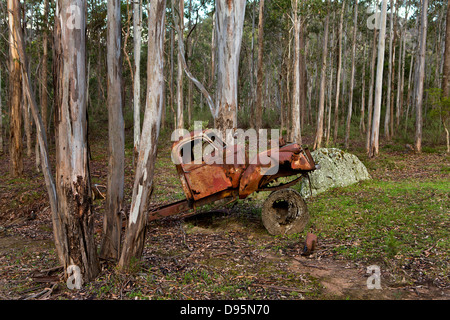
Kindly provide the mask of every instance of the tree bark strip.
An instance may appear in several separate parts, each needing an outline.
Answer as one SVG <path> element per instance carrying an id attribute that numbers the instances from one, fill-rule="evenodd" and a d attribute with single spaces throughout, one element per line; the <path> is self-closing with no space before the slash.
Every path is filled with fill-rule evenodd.
<path id="1" fill-rule="evenodd" d="M 143 251 L 144 245 L 147 222 L 147 206 L 153 185 L 153 178 L 156 155 L 157 155 L 157 143 L 159 134 L 161 115 L 163 104 L 164 72 L 163 74 L 164 58 L 165 12 L 166 4 L 166 0 L 155 0 L 150 2 L 148 22 L 149 37 L 148 42 L 148 50 L 147 73 L 153 75 L 147 80 L 146 105 L 143 126 L 135 177 L 129 219 L 119 263 L 119 268 L 127 268 L 131 265 L 132 261 L 140 259 Z"/>
<path id="2" fill-rule="evenodd" d="M 86 23 L 84 14 L 86 2 L 81 0 L 57 0 L 56 6 L 54 46 L 55 50 L 54 58 L 55 64 L 55 114 L 56 140 L 56 189 L 58 197 L 58 213 L 61 225 L 55 227 L 61 228 L 55 232 L 62 235 L 56 242 L 60 260 L 66 270 L 71 265 L 79 266 L 84 281 L 89 281 L 95 278 L 99 271 L 99 264 L 96 246 L 93 235 L 94 217 L 92 209 L 92 205 L 87 143 L 86 95 L 86 41 L 85 37 Z"/>
<path id="3" fill-rule="evenodd" d="M 381 111 L 382 89 L 383 70 L 384 60 L 385 40 L 386 26 L 386 22 L 387 0 L 383 0 L 381 15 L 378 48 L 378 55 L 377 68 L 375 90 L 375 98 L 373 114 L 372 126 L 370 144 L 369 153 L 369 157 L 372 157 L 378 155 L 379 147 L 379 132 Z"/>
<path id="4" fill-rule="evenodd" d="M 19 177 L 23 175 L 23 153 L 22 132 L 22 124 L 21 101 L 22 95 L 21 72 L 17 47 L 16 29 L 20 29 L 20 23 L 19 2 L 15 0 L 7 0 L 9 31 L 9 52 L 10 56 L 9 61 L 9 96 L 10 118 L 10 135 L 9 139 L 10 143 L 10 172 L 13 177 Z"/>
<path id="5" fill-rule="evenodd" d="M 416 122 L 415 131 L 415 149 L 417 152 L 421 152 L 422 146 L 422 130 L 423 120 L 422 116 L 423 98 L 424 89 L 425 71 L 425 57 L 426 47 L 427 25 L 427 20 L 428 0 L 423 0 L 421 11 L 421 22 L 419 44 L 419 52 L 417 68 L 417 75 L 415 87 L 416 92 L 415 93 Z"/>
<path id="6" fill-rule="evenodd" d="M 121 45 L 120 0 L 109 0 L 107 6 L 107 82 L 108 128 L 108 136 L 109 140 L 108 149 L 108 168 L 107 187 L 106 206 L 103 224 L 103 236 L 101 247 L 100 256 L 105 259 L 110 259 L 117 260 L 120 255 L 120 244 L 122 224 L 122 214 L 124 194 L 124 122 L 122 110 L 122 74 L 121 51 Z"/>
<path id="7" fill-rule="evenodd" d="M 356 47 L 356 38 L 357 28 L 358 6 L 358 0 L 356 0 L 354 6 L 355 6 L 354 17 L 353 35 L 352 52 L 352 63 L 350 79 L 350 89 L 348 109 L 347 115 L 345 140 L 344 145 L 347 150 L 349 146 L 350 134 L 350 127 L 352 114 L 353 104 L 354 79 L 355 75 L 355 69 Z"/>

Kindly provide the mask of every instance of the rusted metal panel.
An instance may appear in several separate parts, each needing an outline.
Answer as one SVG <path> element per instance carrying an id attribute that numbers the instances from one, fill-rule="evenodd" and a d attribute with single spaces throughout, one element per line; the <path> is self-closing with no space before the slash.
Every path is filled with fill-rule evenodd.
<path id="1" fill-rule="evenodd" d="M 169 216 L 182 212 L 186 211 L 192 208 L 188 200 L 183 200 L 163 206 L 154 209 L 149 212 L 149 216 L 148 220 L 150 221 L 163 218 Z"/>
<path id="2" fill-rule="evenodd" d="M 206 165 L 198 167 L 194 170 L 185 173 L 186 178 L 190 187 L 194 200 L 197 200 L 226 189 L 232 186 L 230 179 L 228 179 L 224 172 L 223 167 L 216 165 Z"/>

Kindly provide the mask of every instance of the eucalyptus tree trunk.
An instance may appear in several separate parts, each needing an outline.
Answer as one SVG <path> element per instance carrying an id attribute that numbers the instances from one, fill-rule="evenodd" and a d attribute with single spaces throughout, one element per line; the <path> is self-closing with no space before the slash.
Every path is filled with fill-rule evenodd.
<path id="1" fill-rule="evenodd" d="M 56 187 L 58 202 L 58 223 L 54 225 L 55 241 L 60 261 L 66 270 L 70 265 L 77 265 L 80 269 L 83 280 L 91 281 L 99 272 L 99 264 L 94 236 L 94 216 L 92 208 L 91 188 L 88 159 L 86 105 L 86 22 L 85 18 L 86 2 L 81 0 L 57 0 L 56 5 L 54 34 L 55 92 L 56 163 Z"/>
<path id="2" fill-rule="evenodd" d="M 395 4 L 396 4 L 395 8 L 393 22 L 392 20 L 393 26 L 393 47 L 391 80 L 392 78 L 391 86 L 391 90 L 390 94 L 391 94 L 389 111 L 390 110 L 390 119 L 389 123 L 390 129 L 389 128 L 390 137 L 391 139 L 394 134 L 394 113 L 395 101 L 394 97 L 395 87 L 395 83 L 394 78 L 395 80 L 396 60 L 396 44 L 398 36 L 397 29 L 397 15 L 399 4 L 398 5 L 398 0 L 396 0 Z M 401 66 L 397 66 L 398 69 Z M 399 55 L 400 57 L 400 53 L 399 51 Z M 394 10 L 393 7 L 392 10 Z"/>
<path id="3" fill-rule="evenodd" d="M 17 44 L 16 29 L 20 29 L 20 23 L 19 2 L 15 0 L 7 0 L 9 31 L 9 95 L 10 117 L 10 172 L 13 177 L 18 177 L 23 175 L 23 153 L 22 132 L 22 124 L 21 101 L 22 95 L 21 72 L 21 67 L 19 61 L 19 57 L 17 49 Z"/>
<path id="4" fill-rule="evenodd" d="M 336 89 L 334 117 L 334 129 L 333 140 L 336 144 L 338 134 L 339 118 L 339 109 L 340 87 L 341 78 L 342 62 L 342 43 L 343 23 L 346 0 L 343 0 L 342 7 L 340 15 L 339 29 L 338 36 L 339 34 L 338 43 L 338 60 L 336 78 Z"/>
<path id="5" fill-rule="evenodd" d="M 387 93 L 386 110 L 385 114 L 384 129 L 385 138 L 390 140 L 391 134 L 389 128 L 390 128 L 391 100 L 391 90 L 393 63 L 393 41 L 394 35 L 393 24 L 393 17 L 394 9 L 393 11 L 394 0 L 390 0 L 390 17 L 389 28 L 390 26 L 389 33 L 389 57 L 388 70 Z"/>
<path id="6" fill-rule="evenodd" d="M 213 16 L 212 28 L 211 43 L 211 64 L 210 69 L 209 86 L 208 84 L 209 89 L 211 89 L 214 83 L 215 76 L 216 54 L 216 14 L 214 11 Z M 250 75 L 250 79 L 251 87 L 253 84 L 252 75 L 253 71 L 252 71 Z"/>
<path id="7" fill-rule="evenodd" d="M 321 147 L 323 137 L 324 117 L 325 88 L 326 75 L 327 55 L 328 41 L 329 19 L 329 8 L 327 8 L 327 14 L 325 22 L 324 38 L 323 43 L 323 48 L 321 72 L 320 88 L 319 99 L 318 113 L 317 120 L 317 126 L 315 140 L 313 150 L 317 149 Z M 329 2 L 326 4 L 329 5 Z"/>
<path id="8" fill-rule="evenodd" d="M 183 53 L 178 49 L 177 64 L 177 124 L 176 128 L 180 129 L 184 128 L 184 109 L 183 88 L 183 73 L 182 62 L 183 56 L 182 58 Z M 184 24 L 184 0 L 179 0 L 179 6 L 178 10 L 181 18 L 178 21 L 179 27 L 179 31 L 177 35 L 177 42 L 183 42 Z"/>
<path id="9" fill-rule="evenodd" d="M 406 45 L 406 28 L 408 16 L 409 6 L 408 4 L 406 8 L 405 18 L 403 24 L 400 29 L 400 45 L 399 47 L 400 51 L 399 58 L 398 77 L 397 98 L 396 119 L 396 123 L 398 129 L 400 124 L 400 119 L 403 109 L 403 108 L 404 80 L 405 65 Z"/>
<path id="10" fill-rule="evenodd" d="M 214 120 L 215 126 L 219 131 L 223 132 L 227 129 L 231 129 L 236 128 L 237 124 L 238 91 L 238 74 L 239 60 L 245 13 L 246 0 L 240 0 L 231 1 L 227 0 L 216 0 L 216 7 L 217 52 L 217 58 L 218 62 L 217 69 L 217 80 L 216 103 Z"/>
<path id="11" fill-rule="evenodd" d="M 350 132 L 350 126 L 352 114 L 353 104 L 353 97 L 354 83 L 355 69 L 356 47 L 357 20 L 358 14 L 358 0 L 356 0 L 354 6 L 355 6 L 354 17 L 353 37 L 352 50 L 352 63 L 350 81 L 350 89 L 348 109 L 346 125 L 345 142 L 345 147 L 347 150 L 349 146 Z"/>
<path id="12" fill-rule="evenodd" d="M 329 84 L 327 90 L 328 98 L 327 105 L 328 103 L 326 115 L 327 113 L 327 121 L 326 134 L 325 143 L 326 147 L 328 147 L 331 134 L 331 124 L 332 104 L 333 72 L 333 67 L 331 63 L 330 64 L 330 69 Z M 333 29 L 331 36 L 330 47 L 331 47 L 330 52 L 330 62 L 334 61 L 333 60 L 334 44 L 333 44 L 335 37 L 335 33 Z M 333 20 L 335 20 L 335 12 L 333 15 Z"/>
<path id="13" fill-rule="evenodd" d="M 360 122 L 359 126 L 361 134 L 365 133 L 366 128 L 365 127 L 365 96 L 366 76 L 366 49 L 367 47 L 365 43 L 364 46 L 363 56 L 362 63 L 363 63 L 362 70 L 362 81 L 361 96 L 361 115 Z"/>
<path id="14" fill-rule="evenodd" d="M 129 267 L 133 259 L 139 259 L 143 252 L 148 214 L 147 213 L 147 206 L 153 185 L 153 179 L 161 117 L 161 113 L 163 105 L 164 81 L 164 72 L 163 74 L 164 58 L 165 12 L 166 4 L 166 0 L 152 0 L 149 5 L 148 30 L 148 50 L 147 73 L 153 75 L 147 79 L 146 104 L 140 145 L 135 177 L 132 194 L 132 200 L 129 218 L 122 251 L 119 263 L 119 268 L 125 268 Z"/>
<path id="15" fill-rule="evenodd" d="M 300 61 L 301 57 L 300 50 L 300 38 L 301 18 L 298 13 L 299 5 L 299 0 L 293 0 L 293 6 L 294 42 L 293 73 L 292 71 L 293 83 L 292 93 L 291 112 L 291 116 L 289 117 L 291 122 L 290 138 L 289 140 L 293 142 L 302 143 L 301 131 L 300 124 L 301 126 L 300 117 Z"/>
<path id="16" fill-rule="evenodd" d="M 383 70 L 384 60 L 385 40 L 386 26 L 386 22 L 387 0 L 383 0 L 380 22 L 380 27 L 378 47 L 378 55 L 377 68 L 375 88 L 375 100 L 374 105 L 372 125 L 370 145 L 369 152 L 369 157 L 372 157 L 378 155 L 379 149 L 379 132 L 381 111 L 382 91 Z"/>
<path id="17" fill-rule="evenodd" d="M 47 86 L 48 60 L 48 22 L 49 4 L 49 0 L 44 0 L 44 13 L 43 17 L 44 21 L 42 40 L 43 50 L 42 62 L 41 73 L 41 93 L 40 98 L 41 110 L 43 125 L 47 134 L 48 120 L 48 90 Z"/>
<path id="18" fill-rule="evenodd" d="M 108 153 L 109 157 L 108 164 L 106 207 L 103 223 L 103 236 L 101 247 L 100 256 L 105 259 L 118 259 L 120 254 L 120 243 L 122 224 L 122 216 L 124 193 L 124 123 L 122 109 L 122 74 L 121 51 L 121 43 L 120 0 L 109 0 L 107 6 L 107 94 L 108 116 Z"/>
<path id="19" fill-rule="evenodd" d="M 450 95 L 450 1 L 448 1 L 447 9 L 446 22 L 445 42 L 444 57 L 443 65 L 442 86 L 442 91 L 443 97 L 449 97 Z"/>
<path id="20" fill-rule="evenodd" d="M 257 74 L 257 85 L 256 96 L 255 117 L 256 131 L 259 132 L 258 130 L 262 127 L 262 105 L 263 99 L 262 88 L 262 84 L 264 76 L 263 71 L 263 41 L 264 25 L 263 27 L 264 19 L 264 0 L 260 0 L 259 7 L 259 12 L 258 35 L 258 51 Z"/>
<path id="21" fill-rule="evenodd" d="M 426 47 L 427 25 L 427 18 L 428 0 L 423 0 L 422 4 L 421 13 L 421 21 L 419 41 L 419 52 L 417 64 L 417 74 L 415 86 L 415 104 L 416 112 L 415 149 L 417 152 L 421 152 L 422 146 L 422 126 L 423 122 L 422 115 L 423 97 L 425 74 L 425 57 Z"/>
<path id="22" fill-rule="evenodd" d="M 139 152 L 140 138 L 141 129 L 140 120 L 140 110 L 141 106 L 140 101 L 140 71 L 141 51 L 142 9 L 142 0 L 133 0 L 133 39 L 134 59 L 133 98 L 133 119 L 134 127 L 133 131 L 134 155 L 135 160 Z"/>
<path id="23" fill-rule="evenodd" d="M 366 151 L 369 152 L 370 145 L 370 141 L 372 126 L 373 104 L 374 79 L 375 69 L 375 65 L 377 54 L 377 45 L 376 47 L 377 39 L 377 35 L 378 33 L 376 27 L 373 34 L 372 55 L 370 69 L 370 81 L 369 86 L 368 109 L 367 126 L 366 131 Z"/>

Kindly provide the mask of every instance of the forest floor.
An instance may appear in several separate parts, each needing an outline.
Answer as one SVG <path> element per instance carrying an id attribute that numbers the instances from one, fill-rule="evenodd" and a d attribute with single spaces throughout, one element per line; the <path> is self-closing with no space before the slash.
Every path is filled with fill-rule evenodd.
<path id="1" fill-rule="evenodd" d="M 183 220 L 169 219 L 150 223 L 142 259 L 126 272 L 118 270 L 113 264 L 102 261 L 102 271 L 96 280 L 84 285 L 80 290 L 68 290 L 53 245 L 51 217 L 43 176 L 35 170 L 34 155 L 24 158 L 24 177 L 12 178 L 8 171 L 10 158 L 5 154 L 0 155 L 0 299 L 305 299 L 310 300 L 333 299 L 374 299 L 391 300 L 450 299 L 450 198 L 450 157 L 441 147 L 431 148 L 421 154 L 410 153 L 402 144 L 382 144 L 379 156 L 370 160 L 356 143 L 351 151 L 365 163 L 373 179 L 352 186 L 334 189 L 306 200 L 311 218 L 304 232 L 290 236 L 270 236 L 264 228 L 260 219 L 262 202 L 267 194 L 260 193 L 223 208 Z M 167 135 L 163 135 L 160 144 L 155 175 L 155 187 L 151 201 L 152 205 L 172 202 L 184 197 L 175 168 L 170 159 L 171 143 Z M 106 185 L 107 169 L 107 141 L 97 139 L 91 143 L 92 159 L 90 165 L 93 184 Z M 133 175 L 131 146 L 127 144 L 126 181 L 125 196 L 127 212 L 130 204 Z M 100 241 L 104 208 L 103 200 L 94 200 L 96 240 Z M 318 245 L 310 256 L 302 256 L 307 231 L 318 235 Z M 369 289 L 367 267 L 379 266 L 381 289 Z"/>

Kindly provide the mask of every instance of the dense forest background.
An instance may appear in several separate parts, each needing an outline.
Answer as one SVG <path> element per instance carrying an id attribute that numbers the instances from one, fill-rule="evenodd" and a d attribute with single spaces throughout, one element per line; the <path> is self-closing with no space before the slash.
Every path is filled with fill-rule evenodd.
<path id="1" fill-rule="evenodd" d="M 342 143 L 346 135 L 346 119 L 351 107 L 350 138 L 363 142 L 370 120 L 369 114 L 374 94 L 376 64 L 373 59 L 378 40 L 373 37 L 377 30 L 375 18 L 381 9 L 374 1 L 330 1 L 300 1 L 299 5 L 301 62 L 303 66 L 300 87 L 300 117 L 302 134 L 309 136 L 315 135 L 321 96 L 321 79 L 325 76 L 323 93 L 324 115 L 324 135 L 327 145 Z M 262 9 L 258 1 L 247 1 L 239 63 L 238 98 L 238 127 L 243 128 L 253 127 L 256 110 L 262 111 L 262 128 L 290 128 L 293 87 L 292 75 L 294 56 L 293 6 L 291 1 L 264 1 Z M 421 2 L 401 0 L 387 3 L 387 24 L 382 94 L 380 131 L 382 139 L 392 139 L 413 145 L 416 119 L 414 94 L 417 83 L 415 68 L 418 64 Z M 445 120 L 448 116 L 448 104 L 444 106 L 440 97 L 442 87 L 448 1 L 432 1 L 428 4 L 423 102 L 424 146 L 446 143 Z M 55 2 L 49 1 L 48 13 L 44 8 L 44 1 L 25 1 L 21 9 L 22 22 L 33 89 L 40 104 L 44 104 L 48 132 L 53 132 L 54 92 L 52 73 L 52 28 L 54 24 Z M 88 1 L 86 13 L 86 34 L 88 81 L 88 109 L 91 134 L 101 134 L 97 130 L 107 120 L 106 45 L 106 24 L 107 8 L 106 1 Z M 184 28 L 185 56 L 190 72 L 214 95 L 215 88 L 214 65 L 214 3 L 210 1 L 187 1 L 184 6 Z M 140 76 L 142 89 L 146 87 L 147 71 L 147 29 L 148 3 L 142 3 L 142 43 L 139 75 L 134 75 L 133 60 L 133 14 L 131 1 L 121 1 L 122 71 L 123 112 L 126 130 L 133 130 L 133 77 Z M 177 32 L 173 21 L 172 6 L 168 3 L 164 45 L 165 99 L 162 128 L 172 129 L 176 126 L 178 66 Z M 6 1 L 2 1 L 0 14 L 1 42 L 1 64 L 2 137 L 5 145 L 9 138 L 9 78 L 8 25 Z M 197 120 L 213 122 L 203 95 L 185 75 L 182 80 L 183 126 L 188 129 Z M 32 146 L 32 119 L 29 115 L 29 108 L 24 108 L 25 146 L 29 151 Z M 328 16 L 329 24 L 326 47 L 324 41 L 325 21 Z M 145 90 L 140 90 L 141 107 L 145 105 Z M 257 82 L 260 82 L 262 99 L 257 99 Z M 258 75 L 258 60 L 262 61 L 262 73 Z M 355 7 L 357 11 L 356 26 L 354 19 Z M 43 43 L 48 42 L 45 54 Z M 257 36 L 261 28 L 262 40 Z M 339 80 L 336 75 L 340 64 Z M 341 86 L 337 91 L 337 79 Z M 354 71 L 351 65 L 354 56 Z"/>

